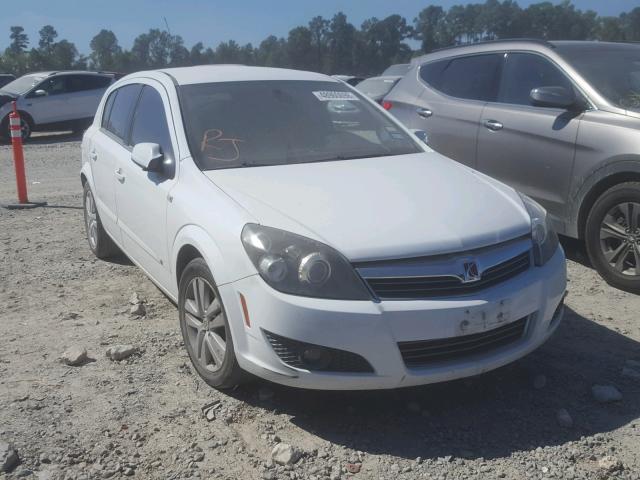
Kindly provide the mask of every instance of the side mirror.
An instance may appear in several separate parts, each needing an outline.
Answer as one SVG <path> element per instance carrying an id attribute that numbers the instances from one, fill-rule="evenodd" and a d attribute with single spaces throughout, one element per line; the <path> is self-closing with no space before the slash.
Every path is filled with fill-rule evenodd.
<path id="1" fill-rule="evenodd" d="M 421 140 L 424 144 L 428 145 L 428 134 L 426 131 L 422 130 L 411 130 L 413 134 Z"/>
<path id="2" fill-rule="evenodd" d="M 48 95 L 47 91 L 46 91 L 42 89 L 38 89 L 33 92 L 33 97 L 41 97 L 46 96 Z"/>
<path id="3" fill-rule="evenodd" d="M 561 86 L 546 86 L 532 89 L 530 93 L 530 98 L 533 105 L 544 107 L 563 108 L 568 109 L 576 104 L 576 97 L 574 91 Z"/>
<path id="4" fill-rule="evenodd" d="M 131 157 L 132 161 L 141 167 L 143 171 L 156 172 L 161 172 L 162 170 L 164 156 L 161 148 L 158 144 L 152 143 L 139 143 L 134 146 L 132 152 Z"/>

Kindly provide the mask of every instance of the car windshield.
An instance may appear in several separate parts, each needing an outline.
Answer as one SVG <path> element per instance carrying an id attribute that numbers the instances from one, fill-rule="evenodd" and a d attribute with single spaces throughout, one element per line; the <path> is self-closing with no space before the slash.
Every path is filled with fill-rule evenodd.
<path id="1" fill-rule="evenodd" d="M 16 95 L 22 94 L 26 92 L 36 84 L 41 81 L 45 77 L 37 75 L 25 75 L 3 86 L 0 91 L 5 92 Z"/>
<path id="2" fill-rule="evenodd" d="M 361 81 L 355 88 L 370 97 L 376 99 L 385 96 L 392 88 L 398 82 L 399 78 L 374 77 Z"/>
<path id="3" fill-rule="evenodd" d="M 403 76 L 411 68 L 411 64 L 395 64 L 387 68 L 380 76 Z"/>
<path id="4" fill-rule="evenodd" d="M 347 86 L 339 82 L 291 81 L 240 81 L 185 85 L 178 87 L 189 144 L 194 158 L 202 170 L 280 165 L 408 154 L 422 151 L 414 141 L 395 123 Z"/>
<path id="5" fill-rule="evenodd" d="M 582 44 L 573 44 L 571 45 L 557 45 L 557 51 L 562 56 L 602 95 L 615 105 L 621 108 L 640 112 L 640 46 L 628 44 L 604 44 L 596 45 Z"/>

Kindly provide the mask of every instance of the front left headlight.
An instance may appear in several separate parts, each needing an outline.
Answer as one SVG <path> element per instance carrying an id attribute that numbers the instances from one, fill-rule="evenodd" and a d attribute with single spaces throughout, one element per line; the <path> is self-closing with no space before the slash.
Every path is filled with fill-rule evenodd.
<path id="1" fill-rule="evenodd" d="M 557 234 L 551 224 L 546 211 L 543 207 L 526 195 L 519 194 L 531 219 L 531 232 L 534 249 L 534 257 L 535 265 L 540 266 L 544 265 L 555 253 L 559 244 L 559 240 Z"/>
<path id="2" fill-rule="evenodd" d="M 246 252 L 254 265 L 265 282 L 278 291 L 289 294 L 319 298 L 349 300 L 370 300 L 371 296 L 362 281 L 348 261 L 336 250 L 318 241 L 279 229 L 255 224 L 248 224 L 243 228 L 241 239 Z"/>

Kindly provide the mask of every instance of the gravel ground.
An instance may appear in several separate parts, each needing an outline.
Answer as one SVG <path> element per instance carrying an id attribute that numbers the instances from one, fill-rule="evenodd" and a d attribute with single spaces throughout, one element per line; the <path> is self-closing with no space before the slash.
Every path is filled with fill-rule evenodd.
<path id="1" fill-rule="evenodd" d="M 259 381 L 224 395 L 211 389 L 196 376 L 183 347 L 175 307 L 124 257 L 108 263 L 94 258 L 87 247 L 83 226 L 79 177 L 80 153 L 78 137 L 41 135 L 26 147 L 30 197 L 47 199 L 49 207 L 17 212 L 0 209 L 0 388 L 0 478 L 79 479 L 109 478 L 318 479 L 456 479 L 461 478 L 556 479 L 640 478 L 640 298 L 608 287 L 588 265 L 579 243 L 566 240 L 570 277 L 567 315 L 556 335 L 545 346 L 515 364 L 475 378 L 419 388 L 376 392 L 321 392 L 293 390 Z M 15 199 L 10 148 L 0 145 L 0 201 Z M 120 361 L 106 357 L 108 348 L 131 345 L 133 354 Z M 82 366 L 69 366 L 59 360 L 65 354 L 67 362 L 83 361 L 85 348 L 87 357 Z M 21 462 L 3 474 L 4 465 L 14 463 L 16 452 Z M 145 315 L 131 315 L 132 308 Z"/>

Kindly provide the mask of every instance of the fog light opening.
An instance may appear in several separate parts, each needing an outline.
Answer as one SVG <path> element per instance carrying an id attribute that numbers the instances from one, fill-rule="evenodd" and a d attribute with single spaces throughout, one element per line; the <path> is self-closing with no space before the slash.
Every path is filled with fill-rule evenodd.
<path id="1" fill-rule="evenodd" d="M 324 369 L 328 367 L 331 361 L 331 354 L 325 349 L 317 347 L 310 347 L 304 349 L 301 355 L 301 360 L 305 366 L 311 369 Z"/>

